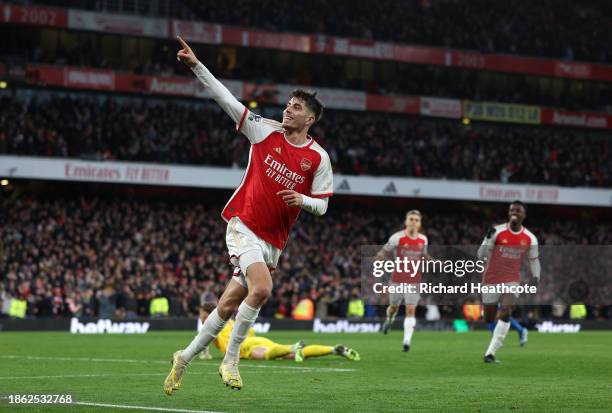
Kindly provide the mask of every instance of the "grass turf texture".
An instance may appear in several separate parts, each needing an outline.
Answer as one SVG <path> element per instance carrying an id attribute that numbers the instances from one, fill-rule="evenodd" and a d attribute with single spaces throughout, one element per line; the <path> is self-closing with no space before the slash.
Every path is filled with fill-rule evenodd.
<path id="1" fill-rule="evenodd" d="M 483 364 L 482 357 L 490 336 L 488 332 L 472 332 L 461 334 L 446 332 L 415 332 L 410 353 L 401 353 L 401 332 L 395 331 L 388 336 L 380 334 L 315 334 L 308 332 L 276 332 L 267 336 L 280 342 L 291 343 L 303 338 L 307 343 L 330 344 L 344 343 L 359 350 L 361 362 L 351 362 L 335 356 L 307 360 L 302 365 L 289 361 L 242 361 L 241 373 L 246 384 L 242 391 L 233 391 L 223 386 L 217 373 L 220 355 L 214 348 L 212 361 L 194 360 L 183 380 L 183 387 L 171 397 L 163 395 L 162 384 L 169 368 L 172 351 L 187 344 L 193 335 L 186 332 L 149 333 L 142 335 L 72 335 L 65 333 L 0 333 L 0 394 L 70 393 L 80 402 L 86 402 L 223 412 L 373 411 L 388 412 L 424 411 L 516 412 L 609 411 L 612 407 L 612 332 L 583 332 L 576 334 L 532 334 L 526 348 L 519 347 L 516 333 L 512 330 L 498 356 L 502 363 L 495 365 Z M 1 412 L 130 412 L 145 411 L 77 405 L 69 406 L 9 406 L 2 404 Z M 354 369 L 354 371 L 337 371 L 331 369 Z"/>

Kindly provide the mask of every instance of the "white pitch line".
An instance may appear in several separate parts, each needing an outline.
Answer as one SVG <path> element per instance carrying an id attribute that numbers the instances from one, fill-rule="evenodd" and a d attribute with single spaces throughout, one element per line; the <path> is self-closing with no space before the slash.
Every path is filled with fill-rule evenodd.
<path id="1" fill-rule="evenodd" d="M 219 413 L 221 412 L 207 411 L 186 409 L 172 408 L 168 408 L 145 406 L 124 405 L 118 404 L 98 403 L 88 402 L 75 402 L 72 404 L 87 406 L 98 407 L 130 409 L 140 410 L 155 411 L 167 412 L 190 413 Z"/>
<path id="2" fill-rule="evenodd" d="M 57 378 L 61 379 L 68 378 L 89 378 L 112 377 L 120 377 L 153 376 L 166 376 L 168 373 L 132 373 L 128 374 L 83 374 L 61 375 L 48 375 L 26 376 L 0 376 L 0 380 L 38 379 L 50 379 Z M 213 374 L 215 375 L 219 373 L 213 372 L 190 372 L 190 375 Z"/>
<path id="3" fill-rule="evenodd" d="M 111 377 L 119 377 L 138 376 L 159 375 L 163 375 L 163 373 L 154 373 L 150 374 L 146 373 L 142 373 L 140 374 L 127 374 L 123 375 L 115 374 L 85 374 L 63 375 L 52 375 L 30 376 L 8 376 L 0 377 L 0 380 L 8 380 L 31 379 L 36 379 L 71 378 L 88 378 Z"/>
<path id="4" fill-rule="evenodd" d="M 4 355 L 0 355 L 0 358 L 27 360 L 41 360 L 64 361 L 106 362 L 117 363 L 135 363 L 152 364 L 154 363 L 168 365 L 169 361 L 154 360 L 122 359 L 100 358 L 66 357 L 32 356 Z M 285 370 L 293 370 L 305 372 L 311 371 L 314 372 L 353 372 L 357 371 L 356 369 L 346 368 L 313 367 L 291 366 L 285 366 L 265 364 L 254 365 L 256 364 L 246 364 L 241 364 L 241 368 L 257 368 Z M 212 362 L 204 362 L 202 361 L 197 364 L 207 365 L 206 364 L 217 364 Z"/>

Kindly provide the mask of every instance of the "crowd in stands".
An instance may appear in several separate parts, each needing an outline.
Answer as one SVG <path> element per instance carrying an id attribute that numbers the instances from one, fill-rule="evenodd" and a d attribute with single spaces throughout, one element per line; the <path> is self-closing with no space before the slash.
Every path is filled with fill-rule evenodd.
<path id="1" fill-rule="evenodd" d="M 329 110 L 311 132 L 328 152 L 336 173 L 404 176 L 500 182 L 540 183 L 567 186 L 609 187 L 612 183 L 612 149 L 608 136 L 559 128 L 524 127 L 495 124 L 463 125 L 456 121 L 401 117 L 384 114 L 334 111 Z M 58 96 L 48 99 L 18 99 L 8 96 L 0 98 L 0 153 L 8 154 L 188 164 L 245 167 L 248 155 L 248 141 L 236 134 L 231 120 L 212 103 L 188 103 L 181 101 L 114 99 L 102 100 L 98 97 Z"/>
<path id="2" fill-rule="evenodd" d="M 279 64 L 278 52 L 264 49 L 253 50 L 237 49 L 235 58 L 228 59 L 222 49 L 192 43 L 194 51 L 213 73 L 220 78 L 241 80 L 257 83 L 297 84 L 314 88 L 322 87 L 358 90 L 373 94 L 396 95 L 415 95 L 539 105 L 581 111 L 595 111 L 612 113 L 612 88 L 609 83 L 571 79 L 558 79 L 554 82 L 538 81 L 532 77 L 474 70 L 464 70 L 431 66 L 404 64 L 391 65 L 383 62 L 374 62 L 374 68 L 364 65 L 363 71 L 345 59 L 312 54 L 307 65 L 299 54 L 290 59 L 285 56 Z M 125 49 L 130 50 L 131 39 L 124 38 L 116 49 L 108 50 L 92 36 L 80 36 L 70 34 L 74 40 L 69 43 L 59 40 L 51 46 L 47 44 L 41 45 L 39 37 L 31 35 L 25 36 L 14 28 L 0 28 L 0 35 L 15 37 L 14 41 L 0 47 L 0 61 L 16 72 L 31 64 L 96 68 L 154 76 L 192 76 L 190 72 L 174 58 L 178 47 L 173 43 L 156 41 L 141 48 L 148 51 L 136 56 L 116 51 Z"/>
<path id="3" fill-rule="evenodd" d="M 5 201 L 0 219 L 0 298 L 13 297 L 27 301 L 27 317 L 102 317 L 132 318 L 149 315 L 151 299 L 165 297 L 170 305 L 165 316 L 194 316 L 201 303 L 216 301 L 232 275 L 225 246 L 225 223 L 219 217 L 221 202 L 144 200 L 140 199 L 67 197 L 46 198 L 28 195 Z M 272 297 L 260 314 L 266 317 L 288 317 L 300 299 L 308 297 L 314 301 L 316 317 L 346 317 L 350 298 L 361 286 L 361 245 L 384 244 L 389 236 L 403 226 L 404 211 L 396 208 L 376 209 L 341 204 L 331 208 L 323 218 L 302 214 L 274 273 L 275 286 Z M 424 209 L 423 232 L 427 234 L 431 245 L 479 245 L 490 224 L 503 221 L 503 215 L 460 209 L 431 213 Z M 594 222 L 593 218 L 561 219 L 542 218 L 535 213 L 528 221 L 528 226 L 537 235 L 541 246 L 564 244 L 579 245 L 612 243 L 612 224 L 605 222 Z M 384 307 L 373 307 L 368 315 L 383 315 Z M 544 277 L 549 284 L 558 274 L 547 273 Z M 597 288 L 610 289 L 609 279 Z"/>
<path id="4" fill-rule="evenodd" d="M 221 5 L 212 0 L 200 1 L 186 1 L 202 20 L 242 26 L 253 26 L 272 31 L 312 33 L 423 45 L 441 46 L 495 53 L 524 54 L 568 59 L 608 62 L 612 59 L 612 50 L 609 45 L 601 45 L 602 39 L 610 40 L 611 8 L 599 2 L 589 1 L 554 0 L 498 2 L 486 0 L 418 0 L 406 2 L 383 0 L 373 4 L 369 1 L 340 0 L 332 3 L 321 0 L 294 2 L 283 0 L 266 0 L 255 3 L 247 0 L 241 0 Z"/>
<path id="5" fill-rule="evenodd" d="M 182 0 L 183 9 L 172 2 L 172 7 L 148 7 L 144 1 L 139 9 L 134 8 L 132 2 L 99 2 L 88 0 L 72 0 L 50 1 L 41 0 L 37 3 L 145 15 L 158 14 L 164 17 L 192 18 L 204 21 L 258 28 L 265 30 L 317 34 L 476 50 L 484 52 L 522 54 L 610 63 L 612 56 L 610 31 L 612 8 L 608 2 L 589 0 L 541 0 L 537 1 L 519 0 L 508 2 L 484 0 L 418 0 L 408 1 L 380 0 L 375 3 L 365 0 L 338 0 L 331 2 L 320 0 L 297 1 L 273 0 L 220 2 L 213 0 Z M 192 12 L 192 16 L 186 17 L 185 10 Z"/>

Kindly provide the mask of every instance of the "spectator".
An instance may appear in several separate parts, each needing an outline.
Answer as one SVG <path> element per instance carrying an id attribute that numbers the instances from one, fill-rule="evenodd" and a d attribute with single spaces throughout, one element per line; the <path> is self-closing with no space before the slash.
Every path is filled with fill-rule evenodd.
<path id="1" fill-rule="evenodd" d="M 0 214 L 0 236 L 4 257 L 0 264 L 0 271 L 4 276 L 0 282 L 4 297 L 22 297 L 28 301 L 28 315 L 36 317 L 90 317 L 113 318 L 118 308 L 118 315 L 130 318 L 149 315 L 151 298 L 166 297 L 169 316 L 196 316 L 201 296 L 216 299 L 231 275 L 224 244 L 225 224 L 219 217 L 219 206 L 198 202 L 98 199 L 22 197 L 3 205 L 4 214 Z M 385 234 L 392 233 L 402 221 L 400 212 L 357 207 L 346 208 L 336 204 L 321 221 L 304 214 L 291 235 L 295 242 L 289 243 L 274 272 L 275 294 L 262 310 L 262 317 L 289 317 L 301 299 L 313 300 L 316 317 L 329 318 L 363 314 L 354 303 L 361 287 L 360 246 L 386 242 Z M 557 220 L 533 216 L 528 227 L 537 234 L 542 246 L 550 244 L 592 244 L 598 246 L 612 244 L 612 225 L 604 220 L 582 218 Z M 490 220 L 482 210 L 473 211 L 460 209 L 438 213 L 424 221 L 427 234 L 432 245 L 479 245 Z M 581 267 L 580 272 L 589 280 L 601 268 L 609 268 L 609 254 L 595 254 L 603 262 Z M 456 312 L 449 306 L 440 306 L 441 317 L 454 317 Z M 606 296 L 606 280 L 598 286 L 597 292 Z M 551 298 L 550 304 L 559 304 Z M 603 309 L 599 314 L 607 316 Z"/>
<path id="2" fill-rule="evenodd" d="M 335 172 L 349 174 L 408 176 L 444 179 L 555 184 L 553 185 L 607 187 L 612 186 L 612 143 L 606 134 L 557 128 L 514 126 L 486 123 L 466 127 L 455 121 L 404 117 L 385 114 L 328 111 L 313 131 L 328 152 Z M 249 141 L 236 135 L 230 120 L 216 109 L 201 104 L 181 105 L 171 102 L 150 104 L 143 100 L 120 103 L 112 98 L 102 103 L 84 98 L 60 98 L 27 102 L 5 97 L 0 99 L 0 130 L 13 137 L 4 144 L 3 153 L 23 155 L 73 157 L 240 167 L 246 166 Z"/>
<path id="3" fill-rule="evenodd" d="M 354 288 L 351 293 L 351 298 L 348 304 L 348 308 L 346 316 L 349 318 L 355 318 L 359 319 L 364 317 L 365 311 L 365 305 L 363 300 L 360 296 L 358 289 Z"/>

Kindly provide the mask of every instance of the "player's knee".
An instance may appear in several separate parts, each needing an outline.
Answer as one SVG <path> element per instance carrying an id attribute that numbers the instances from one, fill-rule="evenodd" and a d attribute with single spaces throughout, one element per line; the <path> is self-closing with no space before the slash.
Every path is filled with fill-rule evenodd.
<path id="1" fill-rule="evenodd" d="M 260 308 L 268 300 L 271 295 L 272 291 L 272 286 L 264 285 L 259 286 L 255 286 L 249 291 L 249 295 L 252 297 L 252 301 L 258 303 Z"/>

